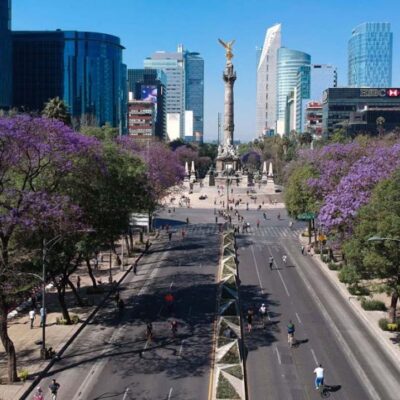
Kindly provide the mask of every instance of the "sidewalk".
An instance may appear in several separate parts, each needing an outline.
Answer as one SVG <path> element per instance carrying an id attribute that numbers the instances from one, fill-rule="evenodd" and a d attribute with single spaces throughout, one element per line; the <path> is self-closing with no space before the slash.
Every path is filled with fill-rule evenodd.
<path id="1" fill-rule="evenodd" d="M 304 252 L 304 257 L 312 257 L 325 275 L 337 289 L 341 296 L 346 299 L 354 310 L 360 317 L 367 329 L 369 329 L 372 334 L 378 338 L 388 354 L 398 362 L 400 362 L 400 346 L 397 344 L 399 340 L 399 333 L 384 331 L 379 327 L 378 322 L 381 318 L 387 317 L 387 312 L 381 311 L 367 311 L 362 308 L 360 302 L 357 297 L 350 294 L 345 283 L 339 282 L 338 271 L 330 270 L 325 262 L 322 261 L 320 255 L 312 252 L 312 256 L 307 254 L 307 251 Z M 383 301 L 387 306 L 391 303 L 389 297 L 385 295 L 379 294 L 379 300 Z M 308 241 L 308 237 L 300 236 L 300 242 L 307 250 Z M 378 296 L 373 297 L 378 299 Z"/>
<path id="2" fill-rule="evenodd" d="M 72 282 L 76 285 L 78 275 L 81 280 L 80 295 L 91 306 L 77 307 L 70 306 L 76 302 L 71 290 L 67 288 L 66 299 L 69 306 L 70 315 L 78 315 L 80 323 L 73 325 L 56 325 L 56 319 L 62 317 L 57 298 L 57 291 L 53 289 L 47 292 L 46 299 L 48 312 L 46 330 L 46 348 L 52 347 L 57 353 L 85 322 L 88 317 L 114 287 L 108 283 L 109 271 L 109 261 L 99 262 L 99 268 L 93 271 L 97 282 L 101 279 L 104 290 L 101 294 L 88 294 L 86 289 L 92 287 L 92 283 L 87 271 L 86 265 L 82 265 L 72 277 Z M 11 385 L 7 384 L 0 385 L 0 400 L 17 400 L 32 383 L 33 379 L 49 364 L 50 360 L 40 360 L 40 345 L 34 343 L 42 340 L 42 330 L 40 326 L 40 317 L 37 312 L 33 329 L 30 329 L 30 322 L 27 311 L 22 316 L 9 322 L 9 334 L 16 347 L 18 372 L 25 370 L 29 372 L 29 378 L 25 383 L 19 382 Z M 133 257 L 124 256 L 124 268 L 113 264 L 111 269 L 113 280 L 118 282 L 143 251 L 145 246 L 136 247 L 137 251 Z M 7 366 L 4 348 L 0 342 L 0 381 L 5 382 L 7 375 Z M 109 255 L 105 253 L 104 260 L 109 260 Z"/>

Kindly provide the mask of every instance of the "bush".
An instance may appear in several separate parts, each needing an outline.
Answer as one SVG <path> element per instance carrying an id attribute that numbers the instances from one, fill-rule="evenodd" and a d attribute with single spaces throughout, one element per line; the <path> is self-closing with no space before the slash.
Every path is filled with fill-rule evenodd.
<path id="1" fill-rule="evenodd" d="M 350 285 L 354 285 L 359 279 L 359 277 L 357 273 L 354 268 L 348 266 L 344 266 L 340 271 L 338 275 L 340 282 L 345 283 Z"/>
<path id="2" fill-rule="evenodd" d="M 322 255 L 321 260 L 326 263 L 327 263 L 331 260 L 330 259 L 329 255 Z"/>
<path id="3" fill-rule="evenodd" d="M 21 381 L 24 382 L 28 379 L 29 375 L 29 374 L 28 370 L 24 369 L 23 369 L 18 372 L 18 376 Z"/>
<path id="4" fill-rule="evenodd" d="M 328 264 L 328 268 L 331 270 L 336 271 L 341 269 L 341 265 L 333 262 L 329 262 Z"/>
<path id="5" fill-rule="evenodd" d="M 365 287 L 356 285 L 352 285 L 348 287 L 348 289 L 349 293 L 354 296 L 368 296 L 370 293 L 369 289 Z"/>
<path id="6" fill-rule="evenodd" d="M 387 318 L 381 318 L 378 323 L 380 328 L 385 331 L 389 330 L 388 329 L 388 326 L 387 326 L 389 322 Z"/>
<path id="7" fill-rule="evenodd" d="M 386 311 L 386 307 L 384 303 L 383 302 L 378 300 L 374 300 L 362 299 L 361 304 L 361 305 L 364 310 L 371 311 Z"/>

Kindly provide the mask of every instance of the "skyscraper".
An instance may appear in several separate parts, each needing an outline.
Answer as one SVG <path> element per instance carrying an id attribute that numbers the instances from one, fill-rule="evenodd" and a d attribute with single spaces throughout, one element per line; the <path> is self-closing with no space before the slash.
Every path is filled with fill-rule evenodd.
<path id="1" fill-rule="evenodd" d="M 159 51 L 144 60 L 144 68 L 160 69 L 165 73 L 167 78 L 166 103 L 166 114 L 176 114 L 167 119 L 167 131 L 168 129 L 168 121 L 175 121 L 169 126 L 173 126 L 174 133 L 168 136 L 172 137 L 176 137 L 176 131 L 177 121 L 179 121 L 179 132 L 180 138 L 184 139 L 185 133 L 185 127 L 192 124 L 185 124 L 185 111 L 194 111 L 186 116 L 193 115 L 193 130 L 197 137 L 202 138 L 203 132 L 204 106 L 204 60 L 197 52 L 184 51 L 183 45 L 178 45 L 177 52 L 171 52 Z"/>
<path id="2" fill-rule="evenodd" d="M 48 100 L 57 96 L 63 99 L 67 105 L 70 113 L 78 122 L 84 119 L 90 118 L 91 122 L 101 126 L 107 123 L 114 127 L 126 128 L 126 118 L 127 88 L 126 67 L 122 62 L 122 46 L 119 38 L 108 34 L 58 30 L 56 31 L 19 31 L 13 32 L 13 102 L 14 106 L 33 111 L 41 111 Z"/>
<path id="3" fill-rule="evenodd" d="M 285 120 L 286 108 L 288 97 L 297 85 L 297 75 L 300 67 L 310 65 L 311 61 L 311 56 L 303 52 L 282 47 L 278 49 L 278 56 L 277 99 L 277 133 L 281 135 L 285 134 Z M 294 109 L 298 106 L 295 104 Z"/>
<path id="4" fill-rule="evenodd" d="M 298 69 L 296 91 L 296 125 L 295 129 L 299 133 L 304 131 L 305 119 L 305 111 L 308 102 L 312 101 L 321 103 L 324 90 L 331 88 L 337 87 L 337 70 L 335 66 L 326 64 L 314 64 L 310 65 L 306 65 L 302 66 Z"/>
<path id="5" fill-rule="evenodd" d="M 392 79 L 392 57 L 393 35 L 390 29 L 390 23 L 364 23 L 359 25 L 352 31 L 352 35 L 348 44 L 348 85 L 354 87 L 390 87 Z"/>
<path id="6" fill-rule="evenodd" d="M 184 122 L 185 100 L 185 67 L 183 50 L 183 46 L 179 45 L 177 51 L 178 52 L 169 52 L 161 51 L 155 52 L 151 57 L 144 59 L 144 68 L 160 69 L 165 73 L 167 78 L 166 113 L 169 114 L 179 114 L 180 125 L 179 126 L 179 134 L 182 139 L 184 136 Z M 168 115 L 167 117 L 167 132 L 168 130 Z"/>
<path id="7" fill-rule="evenodd" d="M 257 66 L 256 109 L 256 133 L 257 137 L 262 137 L 268 130 L 275 130 L 276 126 L 277 110 L 277 52 L 281 45 L 281 24 L 276 24 L 267 30 L 263 47 L 261 51 L 257 49 L 257 53 L 258 62 Z"/>
<path id="8" fill-rule="evenodd" d="M 12 47 L 11 24 L 11 0 L 1 0 L 0 3 L 0 108 L 9 108 L 12 103 Z"/>
<path id="9" fill-rule="evenodd" d="M 185 93 L 185 110 L 193 112 L 193 119 L 192 124 L 187 120 L 186 126 L 192 126 L 194 140 L 202 142 L 204 130 L 204 59 L 196 52 L 185 51 Z M 187 112 L 185 118 L 190 118 L 191 114 Z M 185 128 L 185 134 L 189 134 L 190 128 L 187 132 Z"/>

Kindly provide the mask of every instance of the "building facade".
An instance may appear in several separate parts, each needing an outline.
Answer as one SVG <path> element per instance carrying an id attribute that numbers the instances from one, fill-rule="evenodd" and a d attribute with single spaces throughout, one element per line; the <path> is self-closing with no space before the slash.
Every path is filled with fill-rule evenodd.
<path id="1" fill-rule="evenodd" d="M 137 100 L 151 101 L 154 105 L 154 118 L 155 120 L 154 133 L 157 138 L 161 140 L 165 140 L 167 131 L 166 124 L 166 91 L 167 79 L 165 74 L 162 70 L 148 69 L 128 69 L 128 90 L 132 95 L 132 99 Z"/>
<path id="2" fill-rule="evenodd" d="M 285 132 L 285 128 L 287 125 L 285 121 L 287 98 L 297 85 L 297 76 L 299 68 L 303 66 L 307 66 L 311 64 L 311 56 L 303 52 L 282 47 L 278 49 L 278 63 L 277 86 L 277 119 L 276 130 L 278 134 L 282 135 L 289 132 Z"/>
<path id="3" fill-rule="evenodd" d="M 130 136 L 137 140 L 152 140 L 156 137 L 155 134 L 155 105 L 152 101 L 134 100 L 130 100 L 128 104 L 128 132 Z"/>
<path id="4" fill-rule="evenodd" d="M 400 107 L 400 88 L 329 88 L 324 93 L 322 109 L 323 115 L 323 135 L 329 137 L 340 125 L 347 126 L 352 114 L 369 109 L 380 110 L 395 109 Z"/>
<path id="5" fill-rule="evenodd" d="M 348 43 L 348 84 L 352 87 L 390 87 L 392 79 L 392 58 L 393 36 L 391 31 L 390 23 L 363 23 L 358 26 L 352 31 L 352 35 Z"/>
<path id="6" fill-rule="evenodd" d="M 309 65 L 301 66 L 298 71 L 296 89 L 297 87 L 296 110 L 296 131 L 300 133 L 306 130 L 305 124 L 307 123 L 305 116 L 305 112 L 307 105 L 310 101 L 318 102 L 322 102 L 322 96 L 325 89 L 337 87 L 337 69 L 334 65 L 320 64 Z"/>
<path id="7" fill-rule="evenodd" d="M 144 69 L 160 69 L 165 73 L 167 80 L 166 103 L 166 114 L 180 114 L 180 121 L 179 134 L 182 139 L 184 135 L 184 122 L 185 100 L 185 69 L 183 49 L 183 46 L 178 46 L 177 52 L 166 52 L 162 51 L 156 52 L 150 57 L 144 60 Z M 167 118 L 167 131 L 169 140 L 171 140 L 168 130 L 168 116 Z"/>
<path id="8" fill-rule="evenodd" d="M 189 120 L 189 125 L 192 125 L 193 132 L 192 136 L 194 141 L 201 142 L 203 141 L 204 127 L 204 59 L 196 52 L 184 51 L 185 61 L 185 110 L 192 111 L 192 124 Z M 188 132 L 185 127 L 185 136 L 189 136 Z"/>
<path id="9" fill-rule="evenodd" d="M 276 127 L 277 111 L 277 54 L 278 50 L 281 46 L 281 24 L 276 24 L 267 30 L 263 46 L 261 50 L 257 49 L 257 72 L 256 95 L 256 133 L 257 137 L 263 137 L 267 132 L 274 131 Z"/>
<path id="10" fill-rule="evenodd" d="M 0 108 L 4 108 L 7 109 L 11 107 L 12 103 L 12 45 L 11 22 L 11 0 L 2 0 L 0 3 Z"/>
<path id="11" fill-rule="evenodd" d="M 311 101 L 307 103 L 305 111 L 305 132 L 308 132 L 312 134 L 314 138 L 322 138 L 322 132 L 323 128 L 322 124 L 323 118 L 322 103 L 315 101 Z"/>
<path id="12" fill-rule="evenodd" d="M 122 54 L 123 48 L 119 38 L 108 34 L 59 30 L 55 31 L 29 31 L 13 32 L 13 106 L 30 111 L 41 111 L 48 100 L 58 96 L 64 100 L 72 117 L 79 122 L 83 118 L 88 118 L 100 126 L 107 123 L 114 127 L 125 129 L 125 123 L 127 96 L 127 86 L 126 67 L 122 62 Z"/>

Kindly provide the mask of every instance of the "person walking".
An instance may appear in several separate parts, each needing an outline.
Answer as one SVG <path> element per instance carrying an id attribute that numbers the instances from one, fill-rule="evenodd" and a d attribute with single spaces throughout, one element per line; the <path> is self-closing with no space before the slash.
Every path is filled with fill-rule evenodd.
<path id="1" fill-rule="evenodd" d="M 35 394 L 34 392 L 33 400 L 44 400 L 44 397 L 43 392 L 41 388 L 42 387 L 37 387 Z"/>
<path id="2" fill-rule="evenodd" d="M 40 319 L 41 317 L 40 323 L 40 327 L 45 326 L 46 322 L 46 311 L 42 306 L 40 309 Z"/>
<path id="3" fill-rule="evenodd" d="M 305 251 L 305 247 L 303 244 L 301 247 L 301 252 L 303 256 Z"/>
<path id="4" fill-rule="evenodd" d="M 189 225 L 189 217 L 187 217 L 186 220 L 186 224 Z"/>
<path id="5" fill-rule="evenodd" d="M 52 400 L 56 400 L 57 398 L 58 391 L 60 387 L 60 384 L 55 380 L 57 379 L 53 379 L 51 384 L 49 385 L 49 389 L 51 393 L 52 399 Z"/>
<path id="6" fill-rule="evenodd" d="M 263 216 L 264 220 L 267 220 L 267 215 L 264 211 Z"/>
<path id="7" fill-rule="evenodd" d="M 258 218 L 257 220 L 257 227 L 258 229 L 260 225 L 260 221 Z"/>
<path id="8" fill-rule="evenodd" d="M 273 268 L 274 259 L 271 255 L 271 257 L 269 257 L 269 267 L 271 271 Z"/>
<path id="9" fill-rule="evenodd" d="M 295 326 L 292 321 L 293 320 L 290 320 L 287 326 L 288 339 L 288 343 L 292 348 L 294 341 Z"/>
<path id="10" fill-rule="evenodd" d="M 251 333 L 252 329 L 253 314 L 253 310 L 251 309 L 249 309 L 247 313 L 247 323 L 248 333 Z"/>
<path id="11" fill-rule="evenodd" d="M 265 304 L 263 303 L 260 308 L 259 311 L 261 317 L 263 329 L 264 328 L 266 327 L 266 318 L 268 317 L 267 308 Z"/>
<path id="12" fill-rule="evenodd" d="M 34 320 L 35 318 L 35 314 L 36 314 L 34 309 L 31 309 L 29 312 L 30 325 L 30 329 L 33 329 Z"/>
<path id="13" fill-rule="evenodd" d="M 168 234 L 169 241 L 171 241 L 172 237 L 172 232 L 171 230 Z"/>

